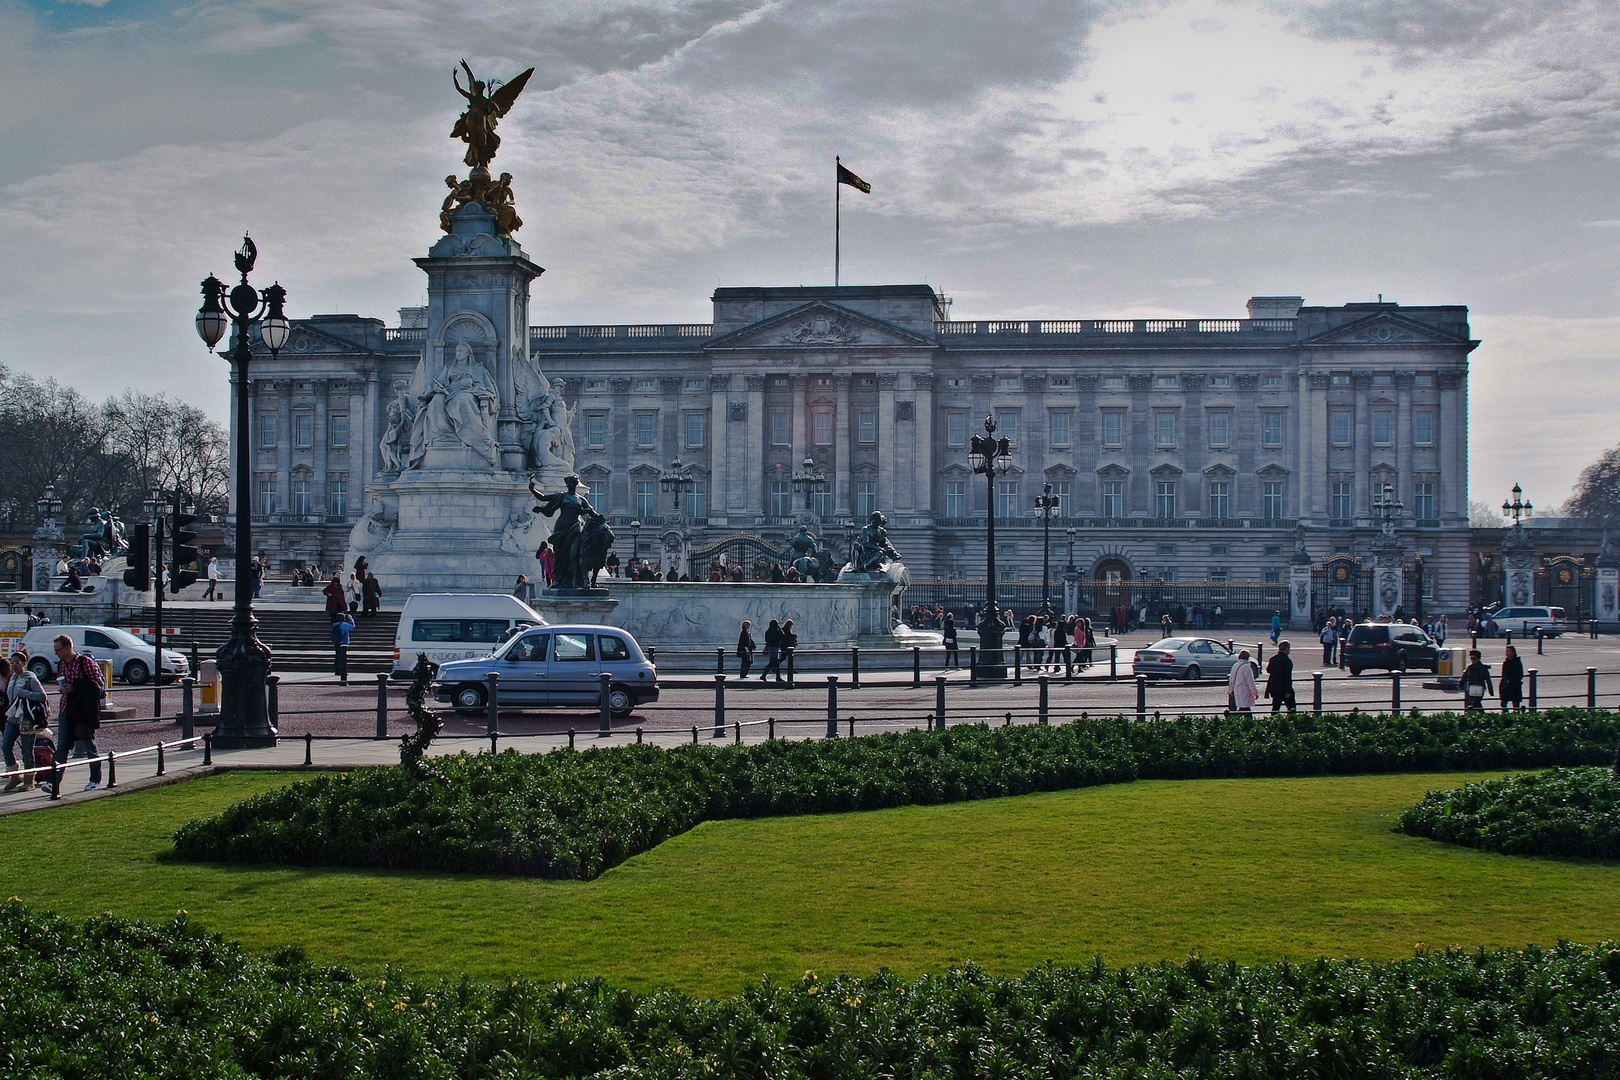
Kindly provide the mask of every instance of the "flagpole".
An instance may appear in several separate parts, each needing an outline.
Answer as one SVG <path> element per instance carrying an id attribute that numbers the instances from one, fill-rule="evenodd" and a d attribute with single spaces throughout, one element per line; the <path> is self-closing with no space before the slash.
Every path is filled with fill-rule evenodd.
<path id="1" fill-rule="evenodd" d="M 839 286 L 841 251 L 841 185 L 837 169 L 841 164 L 841 158 L 835 154 L 835 288 Z"/>

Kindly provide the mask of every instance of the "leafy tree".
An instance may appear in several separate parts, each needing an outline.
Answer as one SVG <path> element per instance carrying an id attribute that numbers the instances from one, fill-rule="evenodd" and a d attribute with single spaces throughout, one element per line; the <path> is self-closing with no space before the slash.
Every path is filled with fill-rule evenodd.
<path id="1" fill-rule="evenodd" d="M 1603 452 L 1598 459 L 1582 471 L 1571 496 L 1562 507 L 1567 516 L 1610 522 L 1620 517 L 1620 445 Z"/>

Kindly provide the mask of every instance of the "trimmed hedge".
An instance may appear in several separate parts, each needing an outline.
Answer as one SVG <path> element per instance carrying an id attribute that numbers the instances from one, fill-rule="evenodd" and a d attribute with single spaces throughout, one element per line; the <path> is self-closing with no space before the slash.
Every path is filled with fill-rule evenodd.
<path id="1" fill-rule="evenodd" d="M 1408 834 L 1507 854 L 1577 856 L 1607 859 L 1620 858 L 1620 781 L 1611 768 L 1558 768 L 1468 784 L 1459 789 L 1431 792 L 1401 816 L 1397 829 Z"/>
<path id="2" fill-rule="evenodd" d="M 612 1077 L 619 1078 L 771 1077 L 780 1080 L 843 1077 L 1197 1077 L 1259 1079 L 1309 1077 L 1620 1077 L 1620 945 L 1424 953 L 1396 962 L 1328 960 L 1243 967 L 1199 960 L 1123 968 L 1042 966 L 1018 978 L 993 977 L 971 966 L 908 982 L 887 974 L 762 982 L 733 997 L 706 1002 L 670 990 L 638 995 L 592 979 L 576 983 L 411 981 L 391 972 L 363 981 L 342 968 L 314 966 L 295 948 L 259 959 L 178 917 L 163 927 L 102 916 L 82 924 L 32 911 L 15 901 L 0 907 L 0 1070 L 12 1077 L 419 1078 Z"/>
<path id="3" fill-rule="evenodd" d="M 626 747 L 533 755 L 506 752 L 435 759 L 436 782 L 416 781 L 399 768 L 373 768 L 318 776 L 237 804 L 215 816 L 187 823 L 176 833 L 174 857 L 187 860 L 426 869 L 588 879 L 707 820 L 838 812 L 954 802 L 1148 779 L 1303 776 L 1586 764 L 1611 760 L 1620 729 L 1613 713 L 1567 710 L 1524 714 L 1378 714 L 1182 717 L 1141 724 L 1122 717 L 1084 719 L 1055 727 L 960 727 L 941 732 L 911 731 L 840 740 L 778 741 L 742 747 Z"/>

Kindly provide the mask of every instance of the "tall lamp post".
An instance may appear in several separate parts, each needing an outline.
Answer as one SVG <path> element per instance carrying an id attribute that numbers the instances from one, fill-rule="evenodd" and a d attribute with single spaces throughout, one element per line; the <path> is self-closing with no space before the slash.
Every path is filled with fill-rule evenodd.
<path id="1" fill-rule="evenodd" d="M 802 463 L 802 471 L 792 474 L 791 481 L 794 490 L 804 493 L 804 507 L 807 513 L 812 510 L 812 496 L 826 489 L 827 481 L 826 476 L 820 471 L 814 459 L 807 454 Z"/>
<path id="2" fill-rule="evenodd" d="M 640 519 L 632 519 L 630 526 L 633 538 L 632 571 L 636 573 L 636 580 L 639 580 L 639 568 L 637 564 L 639 560 L 639 533 L 642 527 Z"/>
<path id="3" fill-rule="evenodd" d="M 1424 585 L 1425 563 L 1421 551 L 1414 556 L 1414 570 L 1417 582 L 1416 596 L 1417 620 L 1420 625 L 1423 623 Z"/>
<path id="4" fill-rule="evenodd" d="M 1034 503 L 1036 510 L 1043 522 L 1043 597 L 1042 614 L 1049 618 L 1054 614 L 1049 593 L 1050 531 L 1050 521 L 1061 510 L 1062 497 L 1052 494 L 1052 484 L 1044 483 L 1041 495 L 1035 497 Z"/>
<path id="5" fill-rule="evenodd" d="M 274 358 L 289 337 L 290 325 L 283 311 L 287 293 L 278 283 L 259 291 L 246 280 L 256 263 L 257 248 L 247 236 L 233 258 L 241 281 L 227 292 L 225 284 L 211 274 L 201 284 L 204 300 L 195 320 L 198 333 L 211 353 L 230 327 L 234 329 L 234 342 L 229 356 L 235 388 L 236 472 L 236 583 L 230 638 L 215 654 L 223 683 L 220 719 L 212 744 L 217 748 L 232 749 L 275 745 L 277 732 L 269 724 L 266 691 L 272 651 L 256 638 L 249 561 L 252 549 L 251 500 L 250 364 L 253 359 L 248 330 L 257 319 L 260 337 Z"/>
<path id="6" fill-rule="evenodd" d="M 978 627 L 980 639 L 978 678 L 1005 679 L 1006 667 L 1002 651 L 1004 628 L 996 600 L 995 533 L 995 478 L 1010 471 L 1012 463 L 1009 439 L 995 437 L 996 423 L 991 415 L 984 420 L 985 435 L 973 434 L 970 445 L 969 461 L 973 474 L 986 476 L 988 498 L 987 507 L 986 600 Z"/>
<path id="7" fill-rule="evenodd" d="M 1517 482 L 1511 490 L 1513 498 L 1511 502 L 1505 500 L 1502 506 L 1503 514 L 1512 516 L 1514 527 L 1520 526 L 1522 517 L 1529 516 L 1533 510 L 1533 504 L 1528 501 L 1523 500 L 1523 489 Z"/>
<path id="8" fill-rule="evenodd" d="M 35 533 L 32 553 L 34 576 L 34 590 L 39 591 L 51 591 L 56 561 L 65 549 L 66 536 L 59 522 L 63 509 L 63 501 L 58 495 L 54 483 L 49 483 L 35 505 L 41 522 Z"/>
<path id="9" fill-rule="evenodd" d="M 689 467 L 684 465 L 678 456 L 672 460 L 669 471 L 661 475 L 659 480 L 661 489 L 667 493 L 672 492 L 674 496 L 673 507 L 678 516 L 680 510 L 681 493 L 690 493 L 694 491 L 696 482 L 689 472 Z"/>

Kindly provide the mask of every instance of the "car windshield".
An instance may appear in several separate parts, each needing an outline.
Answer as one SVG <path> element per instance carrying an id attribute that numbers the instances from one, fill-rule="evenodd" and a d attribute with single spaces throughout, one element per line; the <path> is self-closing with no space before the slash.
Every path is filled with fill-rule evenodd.
<path id="1" fill-rule="evenodd" d="M 1352 628 L 1349 639 L 1350 644 L 1385 641 L 1389 639 L 1389 627 L 1380 625 L 1359 625 Z"/>
<path id="2" fill-rule="evenodd" d="M 1189 643 L 1189 639 L 1173 638 L 1166 638 L 1149 647 L 1152 649 L 1162 651 L 1178 651 L 1186 647 Z"/>
<path id="3" fill-rule="evenodd" d="M 124 630 L 112 627 L 99 627 L 98 629 L 114 640 L 120 648 L 141 648 L 150 649 L 151 647 L 148 643 Z"/>

